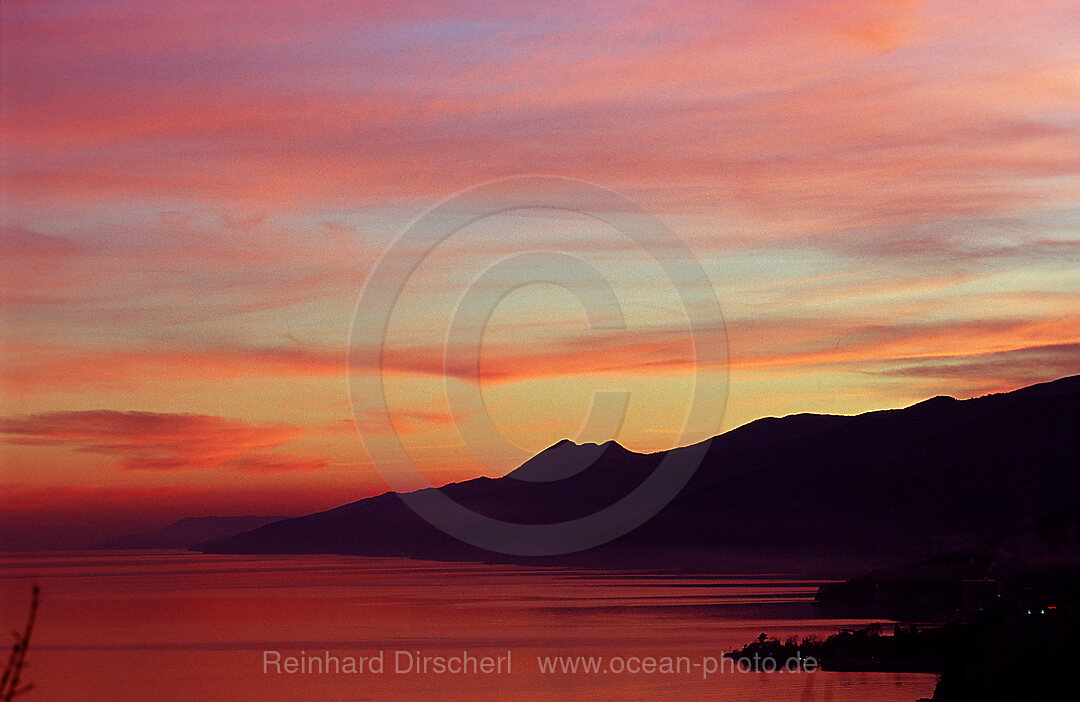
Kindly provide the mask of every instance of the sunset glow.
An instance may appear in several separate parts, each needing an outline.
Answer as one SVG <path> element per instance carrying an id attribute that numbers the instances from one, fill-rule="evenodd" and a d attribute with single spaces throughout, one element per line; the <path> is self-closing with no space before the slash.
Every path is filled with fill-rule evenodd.
<path id="1" fill-rule="evenodd" d="M 348 374 L 384 374 L 394 429 L 431 485 L 504 472 L 563 437 L 619 442 L 637 451 L 659 451 L 681 441 L 694 372 L 729 387 L 725 411 L 701 438 L 762 417 L 808 412 L 848 414 L 906 405 L 936 394 L 972 397 L 1080 372 L 1080 5 L 1073 0 L 888 1 L 806 0 L 594 4 L 475 2 L 264 3 L 16 0 L 2 3 L 0 334 L 0 528 L 5 542 L 65 547 L 204 514 L 301 515 L 386 491 L 359 437 L 384 430 L 349 403 Z M 389 325 L 381 366 L 349 368 L 347 352 L 355 305 L 369 274 L 401 230 L 431 206 L 467 187 L 527 173 L 572 177 L 624 194 L 663 221 L 695 253 L 723 309 L 728 361 L 704 368 L 695 359 L 677 286 L 638 245 L 605 224 L 569 213 L 540 210 L 494 215 L 464 229 L 419 264 Z M 589 263 L 619 297 L 625 327 L 594 329 L 579 299 L 554 285 L 528 285 L 506 296 L 483 330 L 479 374 L 489 418 L 515 449 L 478 454 L 464 443 L 456 421 L 479 421 L 474 411 L 448 405 L 446 384 L 469 383 L 477 369 L 444 362 L 444 329 L 469 285 L 492 265 L 519 252 L 560 252 Z M 626 421 L 611 435 L 580 435 L 595 390 L 628 392 Z"/>

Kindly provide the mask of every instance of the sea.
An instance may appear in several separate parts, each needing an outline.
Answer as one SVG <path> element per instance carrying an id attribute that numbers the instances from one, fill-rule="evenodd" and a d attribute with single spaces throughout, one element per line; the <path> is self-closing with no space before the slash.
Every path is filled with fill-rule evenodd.
<path id="1" fill-rule="evenodd" d="M 797 660 L 773 672 L 755 671 L 722 656 L 765 634 L 770 638 L 821 636 L 867 625 L 873 620 L 824 618 L 815 611 L 811 598 L 822 581 L 781 573 L 687 575 L 658 571 L 600 571 L 323 555 L 256 556 L 206 555 L 182 551 L 86 551 L 0 554 L 0 627 L 15 631 L 26 623 L 32 586 L 40 586 L 40 605 L 21 679 L 35 686 L 20 700 L 154 701 L 231 700 L 492 700 L 558 700 L 914 702 L 932 694 L 936 676 L 923 674 L 829 672 L 816 669 L 811 660 Z"/>

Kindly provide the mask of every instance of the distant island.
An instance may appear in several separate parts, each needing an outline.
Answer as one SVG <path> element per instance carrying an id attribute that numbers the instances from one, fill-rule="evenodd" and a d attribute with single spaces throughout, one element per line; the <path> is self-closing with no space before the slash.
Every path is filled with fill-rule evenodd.
<path id="1" fill-rule="evenodd" d="M 288 518 L 283 516 L 246 516 L 217 516 L 191 517 L 182 519 L 155 531 L 118 536 L 92 545 L 91 549 L 113 549 L 118 550 L 141 549 L 190 549 L 208 540 L 225 538 Z"/>

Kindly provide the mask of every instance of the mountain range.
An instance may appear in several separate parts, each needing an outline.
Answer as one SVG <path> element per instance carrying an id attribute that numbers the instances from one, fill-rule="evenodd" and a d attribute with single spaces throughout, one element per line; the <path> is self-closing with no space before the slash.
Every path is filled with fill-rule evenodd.
<path id="1" fill-rule="evenodd" d="M 962 549 L 1010 534 L 1073 505 L 1080 483 L 1080 375 L 1009 392 L 965 400 L 938 396 L 906 408 L 849 416 L 806 414 L 757 420 L 694 447 L 676 448 L 672 452 L 706 449 L 699 467 L 677 497 L 648 522 L 612 542 L 574 554 L 550 557 L 505 556 L 463 544 L 427 523 L 391 492 L 323 512 L 279 521 L 198 545 L 197 550 L 212 553 L 334 553 L 446 560 L 472 560 L 612 568 L 790 571 L 825 574 L 889 565 Z M 502 478 L 478 478 L 441 487 L 443 493 L 466 508 L 501 520 L 530 524 L 554 523 L 589 515 L 629 494 L 657 467 L 667 452 L 640 454 L 613 443 L 579 445 L 564 439 Z"/>

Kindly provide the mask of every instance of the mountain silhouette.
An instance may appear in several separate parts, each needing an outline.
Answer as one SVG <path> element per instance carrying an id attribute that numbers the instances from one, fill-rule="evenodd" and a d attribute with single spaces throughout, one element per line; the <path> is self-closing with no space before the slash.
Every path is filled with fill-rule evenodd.
<path id="1" fill-rule="evenodd" d="M 278 522 L 198 546 L 201 551 L 219 553 L 334 553 L 450 560 L 506 561 L 600 567 L 792 570 L 821 573 L 846 572 L 855 567 L 877 567 L 954 551 L 1011 533 L 1071 506 L 1080 485 L 1080 375 L 1009 392 L 967 400 L 938 396 L 906 408 L 846 416 L 804 414 L 758 420 L 709 440 L 701 465 L 678 496 L 650 521 L 612 543 L 561 557 L 509 557 L 468 546 L 440 532 L 411 511 L 396 494 L 388 493 L 324 512 Z M 668 452 L 641 455 L 614 443 L 580 445 L 561 440 L 501 479 L 479 478 L 441 487 L 442 492 L 468 509 L 504 521 L 528 524 L 556 523 L 589 515 L 631 493 L 658 465 Z M 671 450 L 675 453 L 706 448 L 700 445 Z"/>

